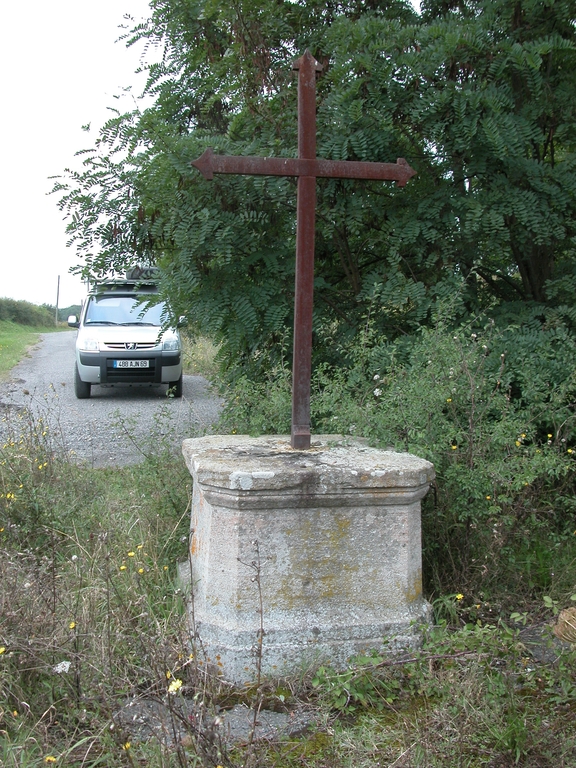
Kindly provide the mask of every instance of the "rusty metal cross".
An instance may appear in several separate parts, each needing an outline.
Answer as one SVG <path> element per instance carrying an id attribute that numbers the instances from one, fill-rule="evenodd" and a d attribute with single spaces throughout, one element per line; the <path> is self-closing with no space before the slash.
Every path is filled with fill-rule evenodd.
<path id="1" fill-rule="evenodd" d="M 274 158 L 215 155 L 210 147 L 192 164 L 210 181 L 214 173 L 286 176 L 298 177 L 297 197 L 296 269 L 293 356 L 292 409 L 291 444 L 293 449 L 308 449 L 310 445 L 310 400 L 312 333 L 316 190 L 316 177 L 323 177 L 380 180 L 395 180 L 398 186 L 403 186 L 416 173 L 402 157 L 395 163 L 379 163 L 348 161 L 333 161 L 316 158 L 316 74 L 322 67 L 307 50 L 293 65 L 298 72 L 298 158 Z"/>

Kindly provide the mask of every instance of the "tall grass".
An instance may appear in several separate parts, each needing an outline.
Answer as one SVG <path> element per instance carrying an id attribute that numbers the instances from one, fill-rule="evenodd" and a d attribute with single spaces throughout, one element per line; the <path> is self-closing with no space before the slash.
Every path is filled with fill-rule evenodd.
<path id="1" fill-rule="evenodd" d="M 208 337 L 194 337 L 188 332 L 184 331 L 181 333 L 183 350 L 182 349 L 184 371 L 188 374 L 207 376 L 209 378 L 215 377 L 218 372 L 217 356 L 218 348 Z"/>
<path id="2" fill-rule="evenodd" d="M 189 586 L 179 582 L 177 565 L 187 559 L 191 479 L 180 456 L 167 444 L 160 421 L 154 425 L 140 465 L 100 470 L 70 463 L 53 420 L 23 410 L 7 409 L 2 415 L 3 442 L 0 446 L 0 764 L 12 768 L 37 768 L 50 764 L 91 768 L 98 766 L 316 768 L 429 767 L 434 766 L 556 768 L 576 765 L 576 654 L 571 643 L 575 610 L 569 608 L 573 570 L 563 559 L 563 588 L 523 603 L 521 595 L 442 593 L 434 599 L 435 627 L 425 629 L 422 650 L 404 658 L 387 654 L 386 644 L 350 661 L 346 669 L 310 668 L 283 680 L 260 679 L 257 661 L 254 667 L 254 686 L 237 689 L 211 670 L 202 652 L 202 639 L 189 624 Z M 296 712 L 311 724 L 297 736 L 259 740 L 255 728 L 264 709 L 285 713 L 288 724 Z M 234 704 L 251 712 L 243 739 L 228 739 L 227 712 Z M 266 608 L 263 604 L 259 637 L 266 653 Z M 256 571 L 255 590 L 267 575 Z M 535 574 L 539 566 L 532 554 L 530 564 Z M 557 629 L 561 642 L 548 625 L 557 621 Z"/>
<path id="3" fill-rule="evenodd" d="M 437 626 L 427 632 L 422 650 L 408 658 L 389 657 L 384 646 L 351 661 L 346 671 L 325 667 L 279 681 L 262 679 L 252 688 L 238 690 L 207 670 L 199 636 L 194 639 L 187 617 L 187 595 L 177 577 L 177 563 L 187 558 L 191 479 L 181 459 L 172 454 L 159 435 L 151 435 L 152 449 L 140 465 L 114 469 L 92 469 L 68 463 L 57 439 L 33 414 L 7 412 L 4 425 L 8 435 L 0 450 L 0 764 L 8 766 L 207 766 L 330 768 L 388 766 L 571 766 L 576 758 L 576 656 L 568 643 L 560 643 L 542 626 L 533 651 L 521 623 L 527 620 L 520 603 L 514 621 L 495 612 L 491 601 L 472 602 L 470 594 L 445 595 L 435 603 Z M 302 735 L 274 741 L 226 741 L 226 710 L 238 702 L 254 708 L 253 725 L 260 707 L 287 712 L 305 709 L 312 724 Z M 548 598 L 548 618 L 564 607 Z M 266 608 L 264 604 L 262 632 L 265 653 Z"/>

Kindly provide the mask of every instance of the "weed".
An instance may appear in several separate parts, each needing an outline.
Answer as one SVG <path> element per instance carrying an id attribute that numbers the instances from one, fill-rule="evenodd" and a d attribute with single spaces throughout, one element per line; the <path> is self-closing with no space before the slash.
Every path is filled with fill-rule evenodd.
<path id="1" fill-rule="evenodd" d="M 498 593 L 512 611 L 518 595 L 539 605 L 543 592 L 557 597 L 573 587 L 573 564 L 576 559 L 576 507 L 574 503 L 576 422 L 573 407 L 576 343 L 567 329 L 556 322 L 547 325 L 528 317 L 527 323 L 498 327 L 492 319 L 479 317 L 457 328 L 440 318 L 434 328 L 421 330 L 416 339 L 392 344 L 378 337 L 368 316 L 364 330 L 345 351 L 348 367 L 318 366 L 314 372 L 311 405 L 314 432 L 365 437 L 374 445 L 413 453 L 434 462 L 437 478 L 422 507 L 424 573 L 426 589 L 434 598 L 463 591 L 477 604 L 480 594 Z M 223 424 L 229 429 L 251 434 L 288 432 L 290 408 L 290 380 L 288 372 L 278 367 L 265 384 L 244 379 L 229 393 Z"/>
<path id="2" fill-rule="evenodd" d="M 205 337 L 198 337 L 192 338 L 188 332 L 181 332 L 183 349 L 183 363 L 185 372 L 189 374 L 201 374 L 210 378 L 215 377 L 218 372 L 218 365 L 217 361 L 218 347 L 209 339 Z"/>
<path id="3" fill-rule="evenodd" d="M 517 600 L 514 606 L 519 629 L 499 621 L 501 595 L 476 597 L 466 589 L 434 597 L 436 626 L 425 629 L 422 649 L 402 657 L 390 655 L 385 646 L 351 660 L 345 670 L 324 666 L 294 679 L 264 680 L 258 671 L 260 642 L 256 642 L 255 669 L 259 677 L 256 687 L 237 690 L 211 673 L 202 652 L 201 627 L 189 627 L 188 595 L 181 592 L 176 579 L 176 563 L 186 556 L 191 478 L 167 439 L 145 449 L 141 464 L 118 469 L 95 469 L 69 464 L 58 435 L 30 412 L 6 416 L 14 429 L 0 451 L 0 699 L 0 762 L 7 766 L 167 766 L 313 768 L 396 766 L 523 766 L 527 768 L 575 765 L 576 652 L 571 645 L 575 610 L 567 607 L 575 590 L 569 567 L 559 588 L 554 576 L 537 609 L 556 621 L 555 635 L 542 636 L 537 654 L 527 645 L 524 634 L 533 619 L 533 606 Z M 262 707 L 288 709 L 296 703 L 315 712 L 315 726 L 300 736 L 272 743 L 255 740 L 254 729 Z M 229 744 L 223 722 L 226 709 L 240 701 L 253 708 L 252 735 L 243 743 Z M 260 553 L 256 543 L 251 567 L 260 596 Z M 266 608 L 261 599 L 258 641 L 265 639 Z"/>

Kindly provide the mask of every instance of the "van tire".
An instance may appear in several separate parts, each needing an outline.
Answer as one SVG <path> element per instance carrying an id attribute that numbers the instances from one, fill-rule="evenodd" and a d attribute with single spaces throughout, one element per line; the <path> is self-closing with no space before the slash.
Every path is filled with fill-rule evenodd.
<path id="1" fill-rule="evenodd" d="M 181 398 L 183 393 L 183 378 L 182 373 L 180 377 L 177 381 L 168 384 L 168 388 L 167 395 L 176 398 Z"/>
<path id="2" fill-rule="evenodd" d="M 81 399 L 86 399 L 90 397 L 91 391 L 91 384 L 87 382 L 82 381 L 80 377 L 77 365 L 76 364 L 74 374 L 74 389 L 76 398 Z"/>

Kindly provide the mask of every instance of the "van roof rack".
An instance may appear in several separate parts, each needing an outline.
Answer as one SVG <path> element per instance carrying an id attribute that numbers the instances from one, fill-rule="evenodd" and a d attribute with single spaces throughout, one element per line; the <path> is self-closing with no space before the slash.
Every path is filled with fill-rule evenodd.
<path id="1" fill-rule="evenodd" d="M 150 267 L 136 266 L 126 270 L 126 280 L 160 280 L 160 270 L 156 267 Z"/>

